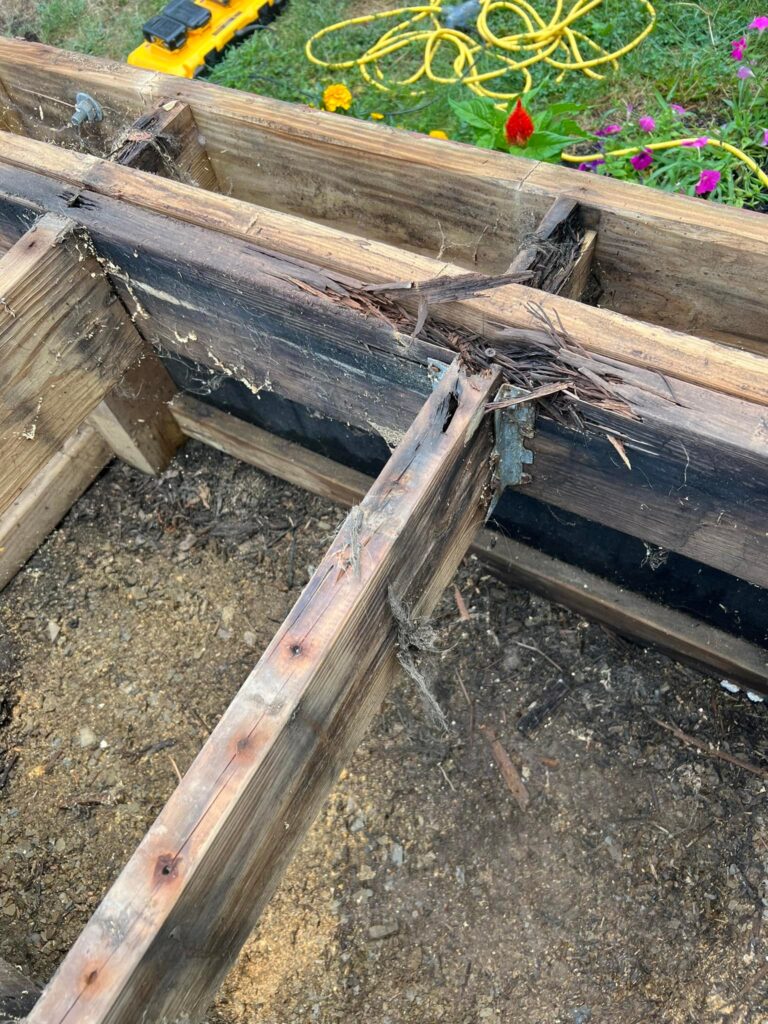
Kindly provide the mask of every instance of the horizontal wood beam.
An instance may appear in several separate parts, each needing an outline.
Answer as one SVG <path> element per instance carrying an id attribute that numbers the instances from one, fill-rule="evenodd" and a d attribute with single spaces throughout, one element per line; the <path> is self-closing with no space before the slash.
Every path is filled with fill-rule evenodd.
<path id="1" fill-rule="evenodd" d="M 526 587 L 624 635 L 654 645 L 678 659 L 768 693 L 768 652 L 599 577 L 485 528 L 479 530 L 470 549 L 495 575 L 512 585 Z M 186 395 L 179 395 L 172 404 L 172 411 L 184 434 L 253 465 L 265 472 L 345 506 L 355 505 L 370 487 L 371 478 L 294 443 L 289 442 Z"/>
<path id="2" fill-rule="evenodd" d="M 96 405 L 108 394 L 143 350 L 143 344 L 129 316 L 111 288 L 84 237 L 79 237 L 74 222 L 57 214 L 43 217 L 0 261 L 0 452 L 4 469 L 0 479 L 0 512 L 5 511 Z"/>
<path id="3" fill-rule="evenodd" d="M 378 243 L 372 243 L 210 193 L 201 205 L 197 189 L 40 144 L 22 143 L 37 147 L 39 164 L 50 158 L 49 175 L 33 173 L 29 148 L 12 150 L 25 169 L 0 162 L 0 221 L 20 227 L 31 214 L 78 199 L 71 212 L 91 234 L 145 337 L 172 357 L 200 362 L 215 377 L 231 377 L 254 393 L 265 388 L 397 443 L 412 420 L 431 387 L 424 368 L 429 356 L 448 362 L 452 355 L 443 348 L 402 335 L 378 318 L 362 315 L 333 299 L 334 286 L 322 268 L 343 281 L 422 280 L 457 268 Z M 485 297 L 440 306 L 444 321 L 485 333 L 493 324 L 512 331 L 538 329 L 529 302 L 538 302 L 577 345 L 653 364 L 662 359 L 668 375 L 618 362 L 610 363 L 617 394 L 628 404 L 629 416 L 585 404 L 584 416 L 612 431 L 629 455 L 630 470 L 609 441 L 564 428 L 541 416 L 534 441 L 536 496 L 572 512 L 588 508 L 588 517 L 764 586 L 768 585 L 766 453 L 768 443 L 761 400 L 768 359 L 634 322 L 610 312 L 519 286 L 506 286 Z M 672 370 L 712 386 L 749 394 L 751 402 L 675 378 Z M 587 490 L 572 469 L 574 452 L 588 464 L 591 484 Z M 600 355 L 584 355 L 584 367 L 605 372 Z"/>
<path id="4" fill-rule="evenodd" d="M 417 282 L 464 272 L 459 266 L 263 209 L 212 193 L 202 205 L 197 192 L 183 184 L 155 177 L 149 179 L 114 164 L 5 133 L 0 138 L 0 192 L 7 222 L 12 202 L 26 199 L 32 209 L 60 212 L 73 197 L 61 197 L 61 184 L 69 184 L 81 198 L 69 213 L 96 233 L 107 217 L 116 225 L 125 203 L 132 207 L 131 218 L 138 218 L 138 210 L 172 217 L 175 222 L 208 228 L 286 257 L 309 261 L 327 269 L 374 284 L 397 280 Z M 489 322 L 526 330 L 538 325 L 530 305 L 540 303 L 551 317 L 560 319 L 569 335 L 589 352 L 648 369 L 722 393 L 768 405 L 768 359 L 696 337 L 658 327 L 556 295 L 543 300 L 540 291 L 512 283 L 485 296 L 440 306 L 440 316 L 482 334 Z M 47 175 L 52 183 L 47 187 L 36 171 Z M 24 173 L 14 176 L 14 167 Z"/>
<path id="5" fill-rule="evenodd" d="M 468 377 L 454 364 L 420 413 L 410 431 L 356 511 L 351 513 L 304 592 L 153 826 L 90 921 L 28 1017 L 29 1024 L 135 1024 L 138 1005 L 144 1022 L 199 1020 L 272 893 L 287 862 L 308 829 L 343 765 L 362 737 L 395 675 L 397 643 L 406 644 L 399 626 L 406 607 L 412 615 L 426 615 L 451 577 L 483 518 L 488 497 L 492 439 L 485 407 L 499 380 L 493 375 Z"/>
<path id="6" fill-rule="evenodd" d="M 426 254 L 440 253 L 461 266 L 499 273 L 558 196 L 579 202 L 588 228 L 599 229 L 596 256 L 605 304 L 625 314 L 686 332 L 759 346 L 766 344 L 763 285 L 768 275 L 768 228 L 762 215 L 548 164 L 434 139 L 260 97 L 15 40 L 1 40 L 0 75 L 27 134 L 49 141 L 60 141 L 56 131 L 70 119 L 75 84 L 101 99 L 108 113 L 103 124 L 87 128 L 87 145 L 108 154 L 121 130 L 152 105 L 172 97 L 188 103 L 203 136 L 222 191 L 248 201 L 346 229 L 371 239 L 406 245 Z"/>

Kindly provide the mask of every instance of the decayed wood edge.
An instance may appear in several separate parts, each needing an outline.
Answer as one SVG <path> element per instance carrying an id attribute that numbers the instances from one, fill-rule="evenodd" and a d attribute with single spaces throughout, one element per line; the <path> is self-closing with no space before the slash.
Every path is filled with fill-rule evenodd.
<path id="1" fill-rule="evenodd" d="M 509 266 L 507 273 L 519 273 L 530 269 L 537 257 L 539 245 L 552 237 L 557 231 L 575 212 L 578 205 L 575 200 L 558 197 L 553 202 L 540 221 L 528 239 L 523 240 L 521 247 Z"/>
<path id="2" fill-rule="evenodd" d="M 29 133 L 46 139 L 69 118 L 74 83 L 108 100 L 110 116 L 102 131 L 107 138 L 162 98 L 174 96 L 190 105 L 217 171 L 222 191 L 267 205 L 431 252 L 444 251 L 459 263 L 498 273 L 507 263 L 509 250 L 534 226 L 557 196 L 578 200 L 594 228 L 599 218 L 598 257 L 606 301 L 627 314 L 680 329 L 738 343 L 765 344 L 765 308 L 762 291 L 768 264 L 768 231 L 761 215 L 548 164 L 484 150 L 480 160 L 476 148 L 432 139 L 204 83 L 191 82 L 17 40 L 0 40 L 0 72 Z M 96 131 L 89 127 L 89 145 Z M 497 263 L 488 266 L 488 252 Z"/>
<path id="3" fill-rule="evenodd" d="M 0 589 L 5 587 L 105 467 L 112 460 L 112 452 L 92 427 L 83 423 L 65 443 L 61 451 L 50 460 L 0 518 Z"/>
<path id="4" fill-rule="evenodd" d="M 376 242 L 211 192 L 201 205 L 199 191 L 184 184 L 140 173 L 105 161 L 7 133 L 0 133 L 0 162 L 30 174 L 36 172 L 80 190 L 87 189 L 102 196 L 186 223 L 246 240 L 263 249 L 316 264 L 334 272 L 379 284 L 396 280 L 419 282 L 440 276 L 464 273 L 460 267 L 383 243 Z M 561 296 L 551 296 L 517 283 L 496 289 L 490 295 L 439 306 L 440 317 L 483 335 L 489 322 L 517 329 L 541 329 L 531 306 L 540 306 L 574 341 L 592 353 L 761 404 L 768 404 L 768 360 L 761 355 L 642 322 L 609 310 L 589 306 Z M 73 206 L 69 215 L 88 225 L 88 210 Z M 58 196 L 57 203 L 63 208 L 67 201 Z M 126 226 L 131 219 L 126 209 Z"/>
<path id="5" fill-rule="evenodd" d="M 25 1015 L 30 1011 L 39 997 L 41 989 L 28 979 L 18 970 L 0 958 L 0 1024 L 13 1024 L 24 1019 Z"/>
<path id="6" fill-rule="evenodd" d="M 597 237 L 597 232 L 591 229 L 587 229 L 582 240 L 578 256 L 567 279 L 557 293 L 563 297 L 576 300 L 581 300 L 588 287 L 594 268 Z"/>
<path id="7" fill-rule="evenodd" d="M 700 668 L 768 692 L 768 653 L 751 644 L 620 587 L 608 581 L 485 528 L 479 531 L 470 549 L 493 573 L 512 585 L 525 587 L 607 626 L 621 634 L 654 645 L 678 659 L 687 661 Z M 281 438 L 183 394 L 176 398 L 170 408 L 184 434 L 257 467 L 261 470 L 342 505 L 355 505 L 369 488 L 372 478 Z"/>
<path id="8" fill-rule="evenodd" d="M 218 180 L 200 136 L 189 105 L 178 100 L 170 100 L 161 103 L 136 120 L 121 139 L 111 158 L 116 163 L 214 191 L 218 190 Z"/>
<path id="9" fill-rule="evenodd" d="M 247 241 L 264 250 L 312 263 L 374 285 L 393 281 L 420 282 L 463 272 L 459 266 L 334 229 L 209 192 L 203 205 L 198 190 L 178 182 L 144 174 L 112 163 L 7 133 L 0 135 L 0 163 L 24 171 L 27 179 L 36 171 L 53 180 L 131 206 Z M 716 391 L 768 405 L 768 357 L 637 321 L 628 316 L 513 284 L 476 298 L 439 305 L 440 317 L 483 335 L 489 323 L 524 330 L 542 329 L 530 306 L 541 306 L 557 324 L 558 320 L 573 341 L 591 352 Z M 71 208 L 69 215 L 87 225 L 90 221 L 85 204 Z M 68 201 L 59 197 L 49 205 L 64 208 Z M 24 198 L 23 183 L 16 182 L 17 198 Z M 126 232 L 130 222 L 126 209 Z"/>
<path id="10" fill-rule="evenodd" d="M 499 384 L 497 375 L 466 376 L 454 362 L 423 407 L 409 432 L 359 506 L 348 518 L 301 597 L 165 807 L 29 1015 L 29 1024 L 55 1024 L 76 1019 L 79 1024 L 135 1024 L 138 1005 L 144 1021 L 199 1020 L 336 778 L 376 712 L 395 672 L 399 616 L 428 614 L 465 553 L 489 501 L 492 437 L 485 406 Z"/>
<path id="11" fill-rule="evenodd" d="M 73 431 L 121 379 L 126 369 L 140 356 L 144 346 L 130 318 L 70 218 L 47 213 L 0 260 L 0 334 L 3 356 L 0 366 L 0 431 L 4 469 L 0 484 L 0 511 L 7 509 Z"/>

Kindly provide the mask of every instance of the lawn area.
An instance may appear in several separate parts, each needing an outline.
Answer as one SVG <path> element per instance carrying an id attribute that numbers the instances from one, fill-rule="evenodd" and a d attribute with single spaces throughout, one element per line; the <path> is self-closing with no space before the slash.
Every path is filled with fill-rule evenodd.
<path id="1" fill-rule="evenodd" d="M 756 170 L 768 171 L 768 30 L 761 32 L 761 22 L 768 24 L 768 5 L 751 0 L 710 0 L 709 5 L 661 0 L 657 7 L 657 23 L 649 36 L 611 65 L 598 66 L 599 80 L 575 69 L 562 74 L 543 61 L 530 67 L 533 90 L 523 97 L 536 131 L 519 153 L 558 162 L 561 149 L 601 158 L 581 163 L 583 169 L 755 209 L 768 210 L 768 189 Z M 209 77 L 219 84 L 322 107 L 324 90 L 331 84 L 345 85 L 351 95 L 346 115 L 375 120 L 416 131 L 441 132 L 453 139 L 507 150 L 504 127 L 513 103 L 476 97 L 463 80 L 450 86 L 426 80 L 381 91 L 365 82 L 358 67 L 335 69 L 310 63 L 303 52 L 307 39 L 321 28 L 350 17 L 387 9 L 382 0 L 290 0 L 277 21 L 231 51 Z M 71 49 L 122 59 L 139 40 L 142 20 L 163 6 L 161 0 L 57 0 L 46 0 L 31 9 L 20 0 L 2 0 L 0 32 L 34 32 L 41 40 Z M 573 25 L 607 52 L 623 49 L 650 21 L 645 0 L 603 0 Z M 385 31 L 407 15 L 349 27 L 318 42 L 315 53 L 328 62 L 357 59 Z M 417 42 L 385 58 L 380 65 L 385 81 L 406 78 L 420 67 L 425 44 Z M 500 7 L 489 16 L 488 24 L 498 38 L 520 29 L 520 20 Z M 521 73 L 514 71 L 485 85 L 499 92 L 515 93 L 524 82 Z M 445 45 L 436 53 L 433 69 L 439 76 L 450 77 L 455 50 Z M 497 48 L 485 45 L 477 53 L 479 71 L 498 69 Z M 654 146 L 672 139 L 697 140 L 694 144 L 663 150 Z M 547 0 L 536 7 L 543 19 L 549 22 L 557 4 Z M 711 141 L 723 141 L 746 154 L 747 162 Z M 593 53 L 586 42 L 581 43 L 583 57 Z M 570 0 L 562 6 L 566 13 L 574 6 Z"/>

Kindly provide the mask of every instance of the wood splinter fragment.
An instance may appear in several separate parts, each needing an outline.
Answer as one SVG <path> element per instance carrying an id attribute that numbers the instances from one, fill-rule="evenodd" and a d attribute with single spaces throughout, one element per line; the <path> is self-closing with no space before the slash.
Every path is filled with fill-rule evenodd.
<path id="1" fill-rule="evenodd" d="M 511 794 L 522 811 L 526 810 L 530 800 L 529 794 L 520 774 L 511 759 L 508 753 L 497 737 L 493 728 L 482 724 L 479 728 L 488 743 L 497 765 Z"/>

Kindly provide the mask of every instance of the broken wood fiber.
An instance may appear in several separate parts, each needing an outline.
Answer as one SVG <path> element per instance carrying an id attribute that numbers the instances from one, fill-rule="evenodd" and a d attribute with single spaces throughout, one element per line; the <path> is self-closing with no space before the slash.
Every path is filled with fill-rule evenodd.
<path id="1" fill-rule="evenodd" d="M 382 701 L 397 668 L 389 587 L 417 616 L 428 614 L 468 547 L 485 513 L 490 479 L 491 431 L 484 409 L 499 382 L 495 373 L 469 376 L 453 364 L 360 506 L 359 573 L 352 568 L 349 520 L 337 536 L 304 592 L 153 826 L 56 973 L 29 1017 L 29 1024 L 135 1024 L 138 1005 L 145 1023 L 182 1020 L 198 1022 L 276 885 L 282 871 Z"/>

